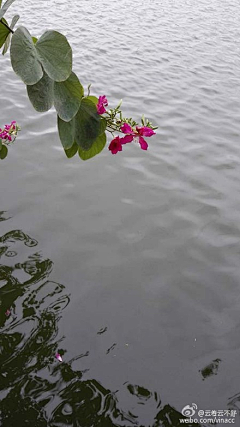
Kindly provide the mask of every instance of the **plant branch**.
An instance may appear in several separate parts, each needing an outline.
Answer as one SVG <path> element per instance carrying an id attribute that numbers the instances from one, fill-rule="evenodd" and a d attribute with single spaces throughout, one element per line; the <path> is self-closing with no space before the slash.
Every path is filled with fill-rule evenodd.
<path id="1" fill-rule="evenodd" d="M 3 25 L 13 34 L 14 32 L 7 24 L 2 21 L 2 20 L 1 18 L 0 23 Z"/>

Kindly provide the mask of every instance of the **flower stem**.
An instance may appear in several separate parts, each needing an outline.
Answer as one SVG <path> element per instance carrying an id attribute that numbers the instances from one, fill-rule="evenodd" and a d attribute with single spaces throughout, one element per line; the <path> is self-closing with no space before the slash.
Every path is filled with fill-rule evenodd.
<path id="1" fill-rule="evenodd" d="M 1 18 L 0 23 L 3 25 L 13 34 L 14 32 L 7 24 L 2 21 L 2 20 Z"/>

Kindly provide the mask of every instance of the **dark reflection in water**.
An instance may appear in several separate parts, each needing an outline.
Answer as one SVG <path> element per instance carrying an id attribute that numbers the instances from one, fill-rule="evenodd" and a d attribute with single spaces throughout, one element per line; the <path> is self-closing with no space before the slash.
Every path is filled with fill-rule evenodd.
<path id="1" fill-rule="evenodd" d="M 0 222 L 3 221 L 7 221 L 5 220 L 10 219 L 10 217 L 6 217 L 6 211 L 0 211 Z"/>
<path id="2" fill-rule="evenodd" d="M 68 362 L 59 363 L 54 356 L 60 347 L 61 339 L 58 328 L 58 323 L 62 312 L 69 303 L 69 298 L 63 285 L 49 280 L 53 265 L 51 259 L 44 259 L 40 253 L 32 251 L 39 243 L 20 230 L 14 230 L 2 236 L 0 240 L 0 254 L 1 258 L 0 275 L 1 284 L 0 293 L 0 326 L 1 330 L 0 343 L 0 426 L 5 427 L 20 427 L 29 426 L 33 427 L 96 426 L 144 426 L 135 414 L 120 410 L 116 394 L 105 388 L 96 380 L 83 380 L 84 371 L 74 371 L 71 365 L 75 360 L 88 355 L 88 353 L 79 355 Z M 179 419 L 184 417 L 169 405 L 162 406 L 158 395 L 140 386 L 126 383 L 126 387 L 129 394 L 135 397 L 138 404 L 143 405 L 151 399 L 155 399 L 157 411 L 152 427 L 161 426 L 165 427 L 181 425 Z M 15 256 L 25 253 L 24 246 L 33 253 L 25 255 L 24 262 L 13 263 Z M 100 335 L 105 330 L 99 330 Z"/>
<path id="3" fill-rule="evenodd" d="M 220 362 L 221 362 L 221 359 L 214 359 L 210 364 L 206 366 L 200 371 L 203 378 L 201 379 L 205 380 L 207 378 L 212 376 L 213 375 L 217 375 Z"/>

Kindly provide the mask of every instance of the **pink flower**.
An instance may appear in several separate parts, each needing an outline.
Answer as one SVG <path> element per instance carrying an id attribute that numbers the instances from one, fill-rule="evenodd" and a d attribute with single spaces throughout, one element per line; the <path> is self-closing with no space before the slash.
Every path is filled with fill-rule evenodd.
<path id="1" fill-rule="evenodd" d="M 139 142 L 142 150 L 147 150 L 148 146 L 148 144 L 143 137 L 139 136 Z"/>
<path id="2" fill-rule="evenodd" d="M 146 127 L 138 127 L 137 125 L 136 129 L 139 134 L 139 135 L 147 137 L 149 137 L 155 134 L 155 133 L 152 128 Z"/>
<path id="3" fill-rule="evenodd" d="M 121 128 L 121 131 L 125 134 L 133 134 L 134 136 L 134 132 L 130 125 L 126 123 L 125 122 Z"/>
<path id="4" fill-rule="evenodd" d="M 4 130 L 0 133 L 0 138 L 5 139 L 9 138 L 8 137 L 8 132 Z"/>
<path id="5" fill-rule="evenodd" d="M 125 123 L 124 123 L 120 130 L 127 135 L 121 139 L 123 144 L 130 142 L 132 142 L 134 138 L 138 138 L 138 141 L 140 145 L 142 150 L 147 150 L 148 146 L 148 145 L 143 136 L 148 137 L 149 137 L 155 134 L 155 133 L 152 128 L 146 127 L 147 126 L 141 127 L 137 126 L 135 132 L 129 124 Z"/>
<path id="6" fill-rule="evenodd" d="M 108 148 L 112 153 L 113 154 L 117 154 L 118 151 L 122 151 L 122 144 L 121 140 L 119 136 L 116 136 L 111 142 Z"/>
<path id="7" fill-rule="evenodd" d="M 108 106 L 108 101 L 105 95 L 101 96 L 100 95 L 98 101 L 97 106 L 97 113 L 100 115 L 105 113 L 106 111 L 105 106 Z"/>
<path id="8" fill-rule="evenodd" d="M 11 314 L 11 312 L 8 308 L 5 313 L 5 314 L 8 318 Z"/>
<path id="9" fill-rule="evenodd" d="M 58 361 L 62 362 L 62 358 L 60 354 L 58 352 L 55 356 L 55 357 Z"/>
<path id="10" fill-rule="evenodd" d="M 6 124 L 2 130 L 0 127 L 0 138 L 3 139 L 10 141 L 12 141 L 11 133 L 12 134 L 16 129 L 16 125 L 15 127 L 16 121 L 12 121 L 10 125 Z"/>
<path id="11" fill-rule="evenodd" d="M 130 134 L 129 134 L 125 135 L 125 136 L 121 138 L 121 143 L 124 144 L 132 142 L 134 138 L 134 135 Z"/>

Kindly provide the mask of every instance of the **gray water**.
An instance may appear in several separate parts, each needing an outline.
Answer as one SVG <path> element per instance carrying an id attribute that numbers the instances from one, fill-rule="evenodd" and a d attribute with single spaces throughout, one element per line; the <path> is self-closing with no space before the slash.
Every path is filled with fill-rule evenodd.
<path id="1" fill-rule="evenodd" d="M 62 393 L 71 382 L 70 378 L 59 381 L 51 391 L 45 391 L 44 417 L 52 427 L 69 425 L 178 426 L 177 421 L 156 421 L 156 413 L 167 408 L 180 413 L 184 406 L 196 403 L 199 409 L 223 410 L 240 408 L 239 360 L 240 352 L 240 219 L 240 144 L 240 18 L 238 1 L 203 0 L 127 1 L 19 1 L 10 10 L 22 14 L 19 24 L 27 26 L 33 36 L 39 37 L 46 29 L 56 29 L 68 37 L 74 52 L 74 69 L 85 88 L 92 82 L 92 94 L 108 96 L 109 106 L 114 107 L 122 97 L 122 112 L 139 120 L 143 112 L 159 128 L 156 136 L 149 139 L 149 149 L 146 153 L 134 144 L 125 146 L 123 152 L 113 156 L 106 148 L 98 157 L 83 163 L 77 156 L 70 160 L 65 157 L 57 133 L 55 111 L 40 114 L 34 111 L 28 100 L 24 86 L 11 69 L 8 55 L 0 58 L 1 94 L 1 125 L 16 119 L 23 129 L 5 161 L 1 161 L 1 207 L 2 212 L 1 233 L 4 248 L 3 263 L 5 270 L 11 268 L 11 284 L 25 290 L 16 297 L 10 318 L 4 320 L 2 331 L 8 343 L 8 334 L 20 333 L 21 339 L 14 348 L 15 360 L 10 349 L 5 364 L 16 370 L 14 380 L 1 388 L 0 398 L 6 400 L 16 389 L 15 400 L 32 398 L 24 417 L 31 424 L 31 406 L 37 405 L 40 397 L 27 389 L 29 378 L 50 381 L 70 365 L 73 372 L 81 372 L 83 384 L 100 385 L 116 399 L 118 408 L 129 416 L 125 419 L 115 418 L 109 408 L 96 411 L 96 421 L 66 421 L 68 412 L 66 408 L 61 423 L 56 420 L 51 425 L 52 416 L 61 406 Z M 54 347 L 47 353 L 38 343 L 23 361 L 22 351 L 39 330 L 40 314 L 58 299 L 58 286 L 62 287 L 62 306 L 51 342 Z M 28 278 L 35 276 L 38 261 L 48 260 L 46 271 L 28 286 Z M 64 350 L 62 366 L 54 358 L 54 352 L 59 348 Z M 33 364 L 42 350 L 45 355 L 40 369 Z M 108 411 L 112 424 L 106 424 L 99 416 Z M 35 311 L 22 313 L 24 302 Z M 64 402 L 71 408 L 71 392 Z M 17 426 L 17 418 L 13 418 L 9 425 Z M 31 300 L 39 292 L 38 303 Z M 44 299 L 50 293 L 50 302 Z M 45 287 L 37 290 L 44 281 Z"/>

